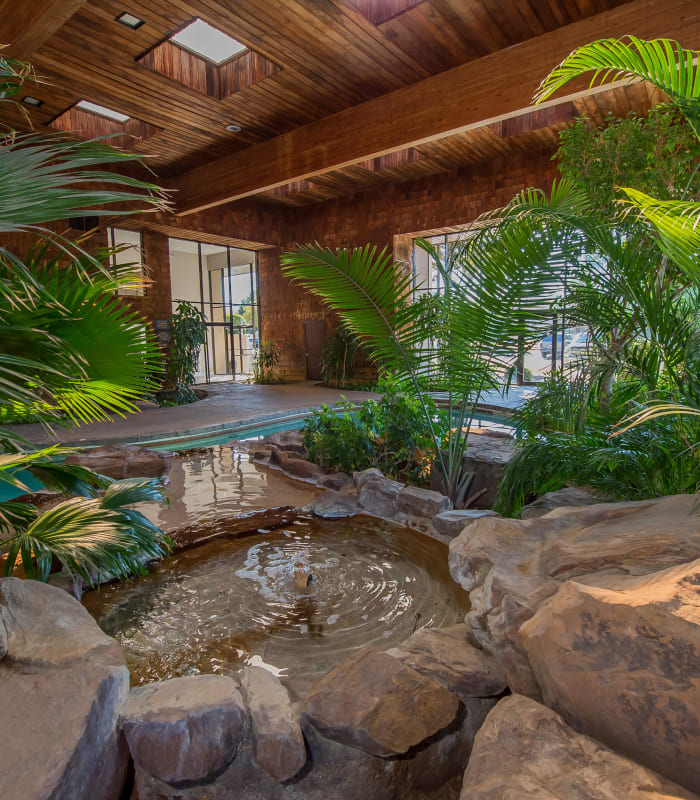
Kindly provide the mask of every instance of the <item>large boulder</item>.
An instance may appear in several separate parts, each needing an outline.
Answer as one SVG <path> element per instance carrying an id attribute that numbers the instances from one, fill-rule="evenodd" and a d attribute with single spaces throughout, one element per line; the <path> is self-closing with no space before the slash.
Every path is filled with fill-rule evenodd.
<path id="1" fill-rule="evenodd" d="M 399 511 L 398 504 L 398 495 L 404 485 L 384 477 L 373 476 L 361 484 L 358 497 L 359 504 L 366 513 L 380 517 L 391 518 L 397 515 Z"/>
<path id="2" fill-rule="evenodd" d="M 271 446 L 288 453 L 295 454 L 305 459 L 308 457 L 308 451 L 304 443 L 303 433 L 298 429 L 291 429 L 284 431 L 274 433 L 264 438 L 259 444 Z"/>
<path id="3" fill-rule="evenodd" d="M 277 449 L 272 449 L 270 453 L 269 460 L 270 466 L 277 467 L 292 477 L 297 479 L 315 483 L 318 478 L 323 474 L 322 468 L 315 464 L 302 458 L 291 455 L 284 451 Z"/>
<path id="4" fill-rule="evenodd" d="M 305 715 L 324 736 L 381 757 L 389 757 L 405 753 L 453 722 L 459 710 L 460 702 L 457 696 L 391 656 L 366 645 L 355 655 L 323 677 L 310 692 L 305 702 Z"/>
<path id="5" fill-rule="evenodd" d="M 314 500 L 311 505 L 311 509 L 314 515 L 327 519 L 338 519 L 350 517 L 357 513 L 359 509 L 356 495 L 336 491 L 328 490 Z"/>
<path id="6" fill-rule="evenodd" d="M 466 625 L 461 624 L 445 628 L 425 628 L 418 631 L 396 648 L 387 652 L 456 694 L 467 704 L 470 697 L 487 697 L 500 695 L 507 687 L 505 679 L 495 658 L 489 654 L 475 647 L 469 638 L 470 631 Z"/>
<path id="7" fill-rule="evenodd" d="M 170 459 L 174 454 L 150 449 L 133 445 L 119 444 L 111 444 L 98 447 L 78 453 L 67 455 L 65 463 L 86 467 L 100 474 L 119 479 L 134 477 L 160 477 L 168 471 L 170 466 Z"/>
<path id="8" fill-rule="evenodd" d="M 123 652 L 114 640 L 102 633 L 93 619 L 77 600 L 64 591 L 35 581 L 6 578 L 0 580 L 0 629 L 5 631 L 7 653 L 0 663 L 0 796 L 5 800 L 68 800 L 119 800 L 128 766 L 128 751 L 118 729 L 119 711 L 129 693 L 129 675 Z"/>
<path id="9" fill-rule="evenodd" d="M 245 667 L 240 674 L 241 686 L 250 716 L 252 732 L 253 752 L 256 763 L 279 782 L 290 780 L 301 770 L 306 761 L 306 747 L 301 729 L 293 712 L 289 695 L 276 676 L 261 667 Z"/>
<path id="10" fill-rule="evenodd" d="M 700 526 L 694 510 L 694 496 L 679 495 L 660 499 L 630 503 L 600 504 L 578 508 L 559 508 L 540 518 L 525 520 L 502 519 L 491 517 L 476 520 L 450 543 L 449 563 L 452 576 L 470 595 L 471 608 L 467 619 L 480 646 L 494 654 L 500 661 L 512 690 L 538 698 L 542 695 L 520 635 L 520 628 L 565 581 L 596 573 L 641 575 L 700 558 Z"/>
<path id="11" fill-rule="evenodd" d="M 432 521 L 434 527 L 436 531 L 446 537 L 453 538 L 459 535 L 466 526 L 477 519 L 488 516 L 500 516 L 497 512 L 486 509 L 459 509 L 444 511 L 436 515 Z"/>
<path id="12" fill-rule="evenodd" d="M 354 480 L 344 472 L 335 472 L 321 475 L 316 482 L 316 487 L 338 491 L 350 491 L 355 488 Z"/>
<path id="13" fill-rule="evenodd" d="M 464 778 L 461 800 L 634 800 L 697 800 L 695 796 L 651 771 L 609 750 L 594 740 L 575 732 L 555 713 L 539 703 L 520 695 L 514 695 L 500 701 L 490 713 L 476 737 Z"/>
<path id="14" fill-rule="evenodd" d="M 700 636 L 700 560 L 644 576 L 601 575 L 580 579 L 595 581 L 595 586 L 571 580 L 563 585 L 521 629 L 521 636 L 545 702 L 563 715 L 567 722 L 618 751 L 666 775 L 700 794 Z"/>
<path id="15" fill-rule="evenodd" d="M 136 768 L 164 781 L 172 783 L 203 780 L 223 770 L 234 758 L 245 733 L 247 714 L 237 683 L 230 678 L 212 675 L 199 675 L 173 679 L 133 689 L 123 710 L 121 722 Z"/>
<path id="16" fill-rule="evenodd" d="M 398 494 L 397 503 L 400 511 L 411 516 L 430 518 L 449 509 L 451 504 L 449 498 L 438 492 L 414 486 L 405 486 Z"/>
<path id="17" fill-rule="evenodd" d="M 556 508 L 567 507 L 576 507 L 596 504 L 604 501 L 591 490 L 574 487 L 566 487 L 556 491 L 548 492 L 522 508 L 521 515 L 522 520 L 543 516 Z"/>

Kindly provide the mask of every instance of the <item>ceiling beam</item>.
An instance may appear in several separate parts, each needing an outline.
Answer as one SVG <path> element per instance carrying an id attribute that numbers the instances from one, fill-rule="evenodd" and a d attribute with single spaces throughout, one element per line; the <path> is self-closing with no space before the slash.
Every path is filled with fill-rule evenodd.
<path id="1" fill-rule="evenodd" d="M 685 47 L 700 47 L 700 3 L 696 0 L 634 0 L 613 9 L 557 29 L 337 113 L 182 174 L 170 186 L 179 191 L 175 198 L 178 214 L 190 214 L 362 161 L 530 112 L 530 100 L 541 79 L 574 48 L 595 39 L 633 34 L 642 38 L 666 37 L 680 40 Z M 567 102 L 585 92 L 581 90 L 543 104 L 540 108 Z"/>
<path id="2" fill-rule="evenodd" d="M 19 59 L 28 59 L 78 11 L 86 4 L 87 0 L 0 0 L 0 44 L 8 45 L 4 53 Z"/>

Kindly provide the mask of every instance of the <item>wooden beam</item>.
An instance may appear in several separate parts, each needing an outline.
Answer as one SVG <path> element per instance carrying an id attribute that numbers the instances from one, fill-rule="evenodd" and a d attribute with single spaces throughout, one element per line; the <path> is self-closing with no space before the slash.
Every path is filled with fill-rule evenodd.
<path id="1" fill-rule="evenodd" d="M 86 4 L 87 0 L 0 0 L 0 44 L 7 45 L 6 54 L 21 59 L 28 59 L 81 8 Z"/>
<path id="2" fill-rule="evenodd" d="M 573 49 L 595 39 L 633 34 L 642 38 L 666 37 L 679 40 L 685 47 L 700 48 L 700 3 L 696 0 L 635 0 L 613 9 L 557 29 L 337 113 L 182 174 L 170 185 L 180 192 L 176 196 L 177 214 L 187 214 L 222 204 L 369 159 L 533 111 L 529 101 L 542 78 Z M 583 94 L 583 89 L 545 103 L 541 108 L 569 101 Z"/>

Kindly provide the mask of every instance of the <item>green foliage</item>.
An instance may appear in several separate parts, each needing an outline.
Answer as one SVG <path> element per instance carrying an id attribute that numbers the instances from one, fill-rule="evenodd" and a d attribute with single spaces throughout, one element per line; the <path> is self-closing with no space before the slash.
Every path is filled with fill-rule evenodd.
<path id="1" fill-rule="evenodd" d="M 280 351 L 278 346 L 273 342 L 261 342 L 259 346 L 258 351 L 252 363 L 253 373 L 253 383 L 258 384 L 268 384 L 276 382 L 274 371 L 280 359 Z"/>
<path id="2" fill-rule="evenodd" d="M 180 301 L 175 312 L 170 319 L 170 332 L 169 353 L 167 369 L 169 378 L 175 388 L 174 405 L 193 403 L 197 398 L 191 388 L 195 381 L 195 375 L 201 347 L 206 341 L 206 327 L 202 312 L 194 305 L 187 301 Z"/>
<path id="3" fill-rule="evenodd" d="M 344 410 L 339 414 L 325 404 L 304 422 L 304 442 L 311 460 L 328 470 L 339 470 L 350 473 L 373 467 L 380 469 L 385 475 L 404 482 L 423 483 L 429 478 L 430 466 L 435 457 L 431 432 L 426 423 L 421 404 L 399 389 L 398 382 L 384 377 L 376 388 L 382 394 L 379 400 L 363 401 L 357 409 L 345 399 L 337 405 Z M 428 400 L 428 407 L 440 436 L 444 436 L 448 428 L 445 415 L 439 413 L 432 401 Z"/>
<path id="4" fill-rule="evenodd" d="M 560 145 L 557 155 L 561 175 L 587 191 L 592 205 L 599 213 L 612 217 L 620 211 L 619 202 L 625 195 L 620 186 L 628 187 L 663 200 L 680 200 L 696 194 L 700 188 L 700 176 L 693 171 L 700 161 L 700 141 L 677 108 L 669 105 L 653 107 L 647 117 L 630 116 L 618 119 L 609 114 L 603 126 L 596 126 L 586 118 L 580 118 L 560 133 Z"/>
<path id="5" fill-rule="evenodd" d="M 321 356 L 321 372 L 325 383 L 342 389 L 354 374 L 355 359 L 359 344 L 357 336 L 351 332 L 343 325 L 339 325 L 334 330 L 324 347 Z"/>
<path id="6" fill-rule="evenodd" d="M 90 252 L 45 227 L 45 223 L 85 215 L 125 214 L 148 208 L 165 208 L 164 194 L 158 187 L 120 174 L 115 168 L 139 159 L 98 141 L 80 142 L 61 135 L 8 134 L 0 138 L 0 233 L 28 233 L 36 238 L 36 246 L 22 259 L 5 247 L 0 248 L 0 416 L 5 423 L 14 418 L 32 418 L 49 425 L 69 420 L 78 425 L 138 410 L 133 403 L 153 390 L 159 367 L 159 349 L 142 319 L 122 306 L 114 294 L 120 287 L 140 286 L 141 275 L 127 264 L 113 272 L 107 264 L 111 251 Z M 138 570 L 137 553 L 160 558 L 168 549 L 168 540 L 145 517 L 128 506 L 143 499 L 162 499 L 162 487 L 155 481 L 113 482 L 89 470 L 57 461 L 66 451 L 56 446 L 37 450 L 9 429 L 0 429 L 0 481 L 23 493 L 29 490 L 20 477 L 25 471 L 51 490 L 77 496 L 45 512 L 30 504 L 16 501 L 0 503 L 0 553 L 4 554 L 3 572 L 8 575 L 19 562 L 28 577 L 46 581 L 54 557 L 70 571 L 86 576 L 108 570 L 119 576 Z M 19 93 L 25 80 L 33 79 L 29 65 L 0 57 L 0 102 Z"/>

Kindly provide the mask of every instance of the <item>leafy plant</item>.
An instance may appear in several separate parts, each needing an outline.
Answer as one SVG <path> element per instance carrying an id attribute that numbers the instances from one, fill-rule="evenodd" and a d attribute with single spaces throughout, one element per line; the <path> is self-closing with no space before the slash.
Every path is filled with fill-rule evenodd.
<path id="1" fill-rule="evenodd" d="M 175 312 L 170 319 L 170 335 L 168 364 L 167 369 L 169 378 L 175 388 L 174 405 L 193 403 L 197 398 L 191 388 L 196 379 L 195 375 L 201 347 L 206 341 L 206 327 L 202 311 L 188 301 L 180 301 Z"/>
<path id="2" fill-rule="evenodd" d="M 253 382 L 257 384 L 267 384 L 275 382 L 274 371 L 280 359 L 280 351 L 278 346 L 273 342 L 261 342 L 256 355 L 252 362 L 253 374 Z"/>
<path id="3" fill-rule="evenodd" d="M 12 132 L 0 138 L 0 169 L 3 191 L 0 201 L 0 233 L 28 233 L 36 238 L 36 245 L 24 258 L 0 246 L 0 406 L 6 419 L 9 414 L 31 415 L 47 425 L 69 420 L 77 424 L 135 411 L 134 401 L 152 390 L 160 367 L 155 340 L 143 321 L 120 305 L 113 295 L 119 287 L 140 285 L 141 275 L 128 265 L 121 265 L 113 276 L 107 263 L 109 251 L 86 252 L 83 246 L 46 227 L 47 223 L 91 213 L 96 216 L 131 213 L 135 210 L 166 207 L 164 194 L 158 187 L 112 170 L 140 158 L 114 149 L 101 141 L 80 142 L 62 135 L 17 135 Z M 7 428 L 0 429 L 0 481 L 26 493 L 25 474 L 31 475 L 49 489 L 78 496 L 44 512 L 27 502 L 0 502 L 0 546 L 6 575 L 20 562 L 27 576 L 45 581 L 54 556 L 67 570 L 88 576 L 108 570 L 121 577 L 137 568 L 137 551 L 156 558 L 168 551 L 168 540 L 143 515 L 127 506 L 142 499 L 162 499 L 162 487 L 155 481 L 113 482 L 84 468 L 62 464 L 59 458 L 68 451 L 57 446 L 36 449 Z M 14 96 L 32 75 L 30 66 L 0 56 L 0 102 Z"/>
<path id="4" fill-rule="evenodd" d="M 430 473 L 432 442 L 431 432 L 426 423 L 421 404 L 402 391 L 396 381 L 386 378 L 380 380 L 377 390 L 381 399 L 364 401 L 356 408 L 345 399 L 337 404 L 342 410 L 341 414 L 324 404 L 320 410 L 314 410 L 304 424 L 304 442 L 311 460 L 329 470 L 340 470 L 350 473 L 373 467 L 380 469 L 385 475 L 404 482 L 425 483 Z M 443 438 L 448 426 L 446 416 L 441 414 L 429 398 L 427 404 L 433 419 L 433 426 Z"/>
<path id="5" fill-rule="evenodd" d="M 321 371 L 324 383 L 339 388 L 343 388 L 348 380 L 354 376 L 355 357 L 359 346 L 358 338 L 343 325 L 339 325 L 334 330 L 324 347 L 321 354 Z"/>

